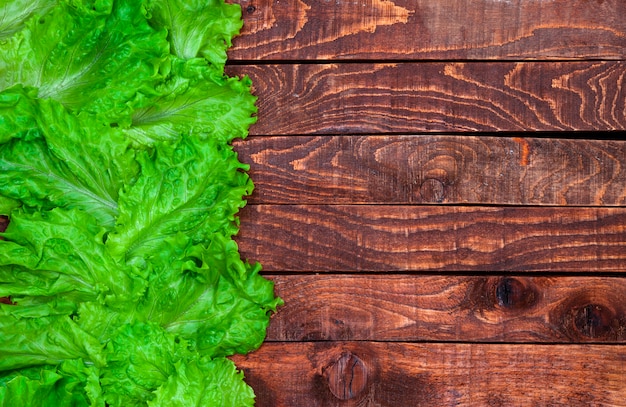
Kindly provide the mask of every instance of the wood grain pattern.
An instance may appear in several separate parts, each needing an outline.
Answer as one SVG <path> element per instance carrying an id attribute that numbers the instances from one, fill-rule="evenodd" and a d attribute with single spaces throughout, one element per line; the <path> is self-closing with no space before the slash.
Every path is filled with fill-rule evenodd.
<path id="1" fill-rule="evenodd" d="M 336 134 L 370 134 L 391 132 L 410 133 L 425 131 L 465 132 L 470 131 L 527 131 L 626 130 L 626 62 L 572 62 L 476 63 L 319 64 L 253 65 L 230 66 L 228 70 L 229 75 L 249 75 L 254 82 L 255 92 L 259 97 L 259 117 L 265 117 L 250 129 L 251 134 L 260 135 Z"/>
<path id="2" fill-rule="evenodd" d="M 283 204 L 355 204 L 370 203 L 419 204 L 424 203 L 445 204 L 550 205 L 626 205 L 626 140 L 576 140 L 522 137 L 412 135 L 408 136 L 349 136 L 253 137 L 235 144 L 241 160 L 251 165 L 251 174 L 257 188 L 249 202 Z"/>
<path id="3" fill-rule="evenodd" d="M 309 271 L 316 272 L 339 271 L 429 271 L 433 270 L 492 271 L 555 271 L 594 272 L 601 271 L 626 272 L 626 208 L 492 207 L 361 205 L 254 205 L 246 208 L 241 215 L 242 230 L 238 239 L 244 257 L 261 262 L 267 271 Z"/>
<path id="4" fill-rule="evenodd" d="M 275 275 L 269 277 L 276 283 L 276 292 L 286 303 L 273 318 L 268 331 L 267 341 L 336 341 L 340 340 L 413 341 L 443 341 L 536 343 L 577 342 L 626 343 L 626 279 L 602 277 L 561 277 L 557 278 L 514 276 L 366 275 L 324 274 L 320 275 Z"/>
<path id="5" fill-rule="evenodd" d="M 242 5 L 245 27 L 229 52 L 228 75 L 250 75 L 258 97 L 259 121 L 251 129 L 252 138 L 235 145 L 243 162 L 249 162 L 257 190 L 241 214 L 241 232 L 237 238 L 244 258 L 260 262 L 286 304 L 271 320 L 267 341 L 258 352 L 233 358 L 257 393 L 257 406 L 388 406 L 623 406 L 626 395 L 626 278 L 626 145 L 618 131 L 626 130 L 626 8 L 622 0 L 415 0 L 231 0 Z"/>
<path id="6" fill-rule="evenodd" d="M 244 371 L 246 378 L 257 394 L 257 407 L 325 407 L 368 406 L 392 407 L 403 406 L 555 406 L 579 407 L 586 406 L 620 407 L 624 405 L 626 348 L 621 346 L 575 345 L 447 344 L 432 343 L 426 344 L 375 342 L 303 342 L 297 343 L 266 343 L 259 350 L 248 355 L 233 357 L 234 361 Z"/>
<path id="7" fill-rule="evenodd" d="M 619 59 L 626 55 L 626 13 L 622 0 L 563 0 L 541 1 L 523 0 L 515 1 L 473 0 L 362 0 L 358 1 L 268 0 L 233 0 L 242 5 L 244 22 L 242 35 L 234 39 L 234 47 L 230 52 L 230 59 L 257 60 L 364 59 L 505 59 L 540 58 L 544 59 L 587 58 Z"/>

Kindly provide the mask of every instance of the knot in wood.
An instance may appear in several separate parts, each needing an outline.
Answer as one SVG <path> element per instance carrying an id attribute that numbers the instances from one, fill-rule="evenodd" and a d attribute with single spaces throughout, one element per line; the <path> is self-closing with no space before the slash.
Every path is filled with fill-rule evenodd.
<path id="1" fill-rule="evenodd" d="M 436 179 L 431 178 L 423 181 L 420 187 L 420 193 L 422 200 L 426 202 L 439 203 L 443 201 L 445 197 L 445 193 L 444 186 L 443 182 Z"/>
<path id="2" fill-rule="evenodd" d="M 600 304 L 589 304 L 580 308 L 579 308 L 575 314 L 574 324 L 579 332 L 583 335 L 590 338 L 595 338 L 607 336 L 611 331 L 613 322 L 615 318 L 614 312 L 610 309 Z"/>
<path id="3" fill-rule="evenodd" d="M 503 277 L 497 282 L 495 289 L 495 295 L 498 306 L 508 309 L 523 309 L 530 308 L 535 302 L 537 297 L 534 289 L 524 282 L 512 277 Z"/>
<path id="4" fill-rule="evenodd" d="M 254 5 L 250 5 L 246 7 L 246 11 L 248 14 L 252 14 L 256 11 L 256 7 Z"/>
<path id="5" fill-rule="evenodd" d="M 327 379 L 329 388 L 332 394 L 337 398 L 341 400 L 346 400 L 353 399 L 361 395 L 367 386 L 367 368 L 361 359 L 350 352 L 345 352 L 336 361 L 329 365 L 324 373 Z"/>

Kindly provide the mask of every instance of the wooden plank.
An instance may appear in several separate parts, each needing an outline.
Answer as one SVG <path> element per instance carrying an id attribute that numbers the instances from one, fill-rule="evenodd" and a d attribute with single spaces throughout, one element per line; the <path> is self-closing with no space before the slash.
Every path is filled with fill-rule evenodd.
<path id="1" fill-rule="evenodd" d="M 237 356 L 233 359 L 257 394 L 257 407 L 314 407 L 377 406 L 386 407 L 409 406 L 564 406 L 572 407 L 593 406 L 623 406 L 626 393 L 626 347 L 594 345 L 544 345 L 422 344 L 378 342 L 311 342 L 307 343 L 266 343 L 257 351 L 245 356 Z"/>
<path id="2" fill-rule="evenodd" d="M 626 62 L 537 62 L 515 63 L 501 62 L 477 63 L 446 63 L 251 65 L 232 66 L 227 69 L 230 75 L 249 75 L 254 83 L 261 120 L 250 129 L 251 134 L 263 135 L 334 134 L 369 134 L 390 132 L 417 133 L 424 131 L 466 132 L 471 131 L 529 131 L 626 130 Z"/>
<path id="3" fill-rule="evenodd" d="M 230 52 L 230 59 L 251 60 L 361 59 L 538 59 L 568 58 L 619 59 L 626 55 L 626 12 L 622 0 L 601 0 L 596 2 L 560 0 L 545 1 L 441 0 L 363 0 L 359 1 L 267 0 L 233 0 L 242 5 L 244 22 L 242 35 L 234 39 L 234 47 Z"/>
<path id="4" fill-rule="evenodd" d="M 244 257 L 261 262 L 267 271 L 308 271 L 315 272 L 338 271 L 472 271 L 523 271 L 626 272 L 626 208 L 492 207 L 361 205 L 253 205 L 242 211 L 241 219 L 242 229 L 238 240 Z"/>
<path id="5" fill-rule="evenodd" d="M 449 341 L 539 343 L 576 342 L 626 343 L 626 278 L 592 277 L 560 277 L 490 276 L 386 275 L 307 274 L 303 275 L 277 275 L 269 276 L 275 283 L 275 291 L 286 303 L 273 318 L 267 333 L 267 341 L 335 341 L 339 340 L 412 341 Z"/>
<path id="6" fill-rule="evenodd" d="M 626 205 L 626 140 L 578 140 L 520 137 L 509 137 L 417 135 L 413 136 L 345 136 L 253 137 L 235 144 L 241 160 L 251 164 L 251 175 L 257 187 L 249 202 L 255 203 L 296 204 L 403 203 L 529 205 Z"/>

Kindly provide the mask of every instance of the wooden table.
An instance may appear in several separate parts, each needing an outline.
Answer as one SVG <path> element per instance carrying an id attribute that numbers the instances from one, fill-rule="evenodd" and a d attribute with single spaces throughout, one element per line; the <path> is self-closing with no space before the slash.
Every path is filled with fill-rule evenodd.
<path id="1" fill-rule="evenodd" d="M 241 214 L 240 248 L 245 258 L 261 262 L 285 304 L 273 318 L 265 344 L 253 354 L 233 358 L 257 394 L 257 406 L 626 406 L 626 212 L 626 143 L 617 131 L 626 129 L 626 2 L 622 0 L 237 0 L 242 6 L 245 25 L 229 54 L 228 74 L 251 76 L 258 97 L 259 119 L 247 140 L 235 144 L 242 160 L 249 163 L 256 190 Z"/>

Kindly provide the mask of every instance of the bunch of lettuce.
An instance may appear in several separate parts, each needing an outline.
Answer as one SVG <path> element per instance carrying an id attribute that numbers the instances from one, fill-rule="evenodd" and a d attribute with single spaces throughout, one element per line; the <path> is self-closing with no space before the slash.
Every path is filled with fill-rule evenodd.
<path id="1" fill-rule="evenodd" d="M 259 275 L 260 265 L 243 262 L 233 238 L 239 227 L 236 215 L 254 186 L 229 142 L 246 136 L 256 111 L 249 78 L 229 78 L 223 73 L 227 49 L 242 25 L 240 7 L 213 0 L 0 0 L 0 215 L 8 217 L 9 225 L 0 236 L 0 331 L 0 406 L 253 406 L 254 394 L 227 356 L 256 349 L 264 339 L 270 315 L 282 301 L 274 296 L 272 283 Z"/>

